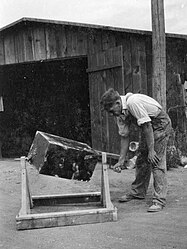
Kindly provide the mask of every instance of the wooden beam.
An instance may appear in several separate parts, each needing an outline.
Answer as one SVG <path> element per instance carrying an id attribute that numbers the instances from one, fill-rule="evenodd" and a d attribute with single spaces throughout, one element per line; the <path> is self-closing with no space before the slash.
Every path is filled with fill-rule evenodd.
<path id="1" fill-rule="evenodd" d="M 48 213 L 34 214 L 30 214 L 16 217 L 17 227 L 18 230 L 32 229 L 39 228 L 53 227 L 68 226 L 84 224 L 102 223 L 103 222 L 116 221 L 116 209 L 114 210 L 109 210 L 105 208 L 96 208 L 98 209 L 82 210 L 77 211 L 55 212 Z"/>
<path id="2" fill-rule="evenodd" d="M 25 215 L 30 213 L 30 208 L 32 208 L 33 207 L 31 195 L 30 193 L 28 179 L 26 165 L 26 159 L 25 157 L 21 157 L 21 172 L 22 182 L 22 186 L 21 193 L 22 191 L 21 202 L 21 208 L 19 214 L 20 215 Z"/>
<path id="3" fill-rule="evenodd" d="M 101 190 L 102 188 L 101 197 L 101 201 L 103 205 L 103 207 L 105 207 L 109 209 L 113 209 L 114 207 L 111 201 L 110 195 L 109 184 L 107 168 L 108 168 L 107 165 L 107 154 L 106 152 L 102 152 L 102 167 L 101 178 L 102 176 L 101 181 L 102 186 Z"/>
<path id="4" fill-rule="evenodd" d="M 111 157 L 115 159 L 118 159 L 120 155 L 118 154 L 107 152 L 105 152 L 107 156 L 107 157 Z M 100 155 L 98 156 L 102 156 L 102 151 L 96 150 L 96 152 Z"/>
<path id="5" fill-rule="evenodd" d="M 114 68 L 123 66 L 120 64 L 122 63 L 117 63 L 115 64 L 107 66 L 109 65 L 97 66 L 96 66 L 90 69 L 87 69 L 86 72 L 89 73 L 100 71 L 113 69 Z"/>
<path id="6" fill-rule="evenodd" d="M 164 10 L 164 4 L 163 0 L 151 0 L 152 18 L 152 51 L 153 55 L 152 78 L 152 90 L 153 98 L 155 98 L 162 106 L 166 111 L 166 46 L 165 31 Z"/>
<path id="7" fill-rule="evenodd" d="M 32 198 L 34 206 L 46 206 L 66 204 L 73 204 L 71 205 L 78 204 L 78 203 L 82 205 L 83 203 L 86 204 L 91 203 L 100 202 L 100 198 L 101 194 L 100 192 L 88 192 L 84 193 L 80 193 L 68 194 L 61 195 L 63 194 L 55 195 L 48 195 L 32 196 Z"/>

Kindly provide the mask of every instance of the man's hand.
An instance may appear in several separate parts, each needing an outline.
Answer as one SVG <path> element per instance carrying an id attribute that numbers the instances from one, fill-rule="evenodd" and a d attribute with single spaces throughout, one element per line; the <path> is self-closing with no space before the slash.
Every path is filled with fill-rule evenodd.
<path id="1" fill-rule="evenodd" d="M 117 163 L 113 166 L 111 167 L 115 172 L 120 173 L 121 173 L 121 168 L 123 165 L 123 164 L 119 162 Z"/>
<path id="2" fill-rule="evenodd" d="M 160 160 L 158 156 L 157 157 L 157 153 L 153 150 L 149 152 L 148 155 L 148 162 L 152 164 L 153 166 L 157 166 Z"/>
<path id="3" fill-rule="evenodd" d="M 149 122 L 142 124 L 143 131 L 145 135 L 147 145 L 149 153 L 148 151 L 148 159 L 147 157 L 149 164 L 150 162 L 153 166 L 157 166 L 160 160 L 158 156 L 157 155 L 157 154 L 154 149 L 154 136 L 152 126 L 150 122 Z"/>

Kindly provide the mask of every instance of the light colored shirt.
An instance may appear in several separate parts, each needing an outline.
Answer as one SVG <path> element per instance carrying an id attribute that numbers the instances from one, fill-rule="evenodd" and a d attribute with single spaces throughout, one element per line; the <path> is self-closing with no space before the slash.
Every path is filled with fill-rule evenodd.
<path id="1" fill-rule="evenodd" d="M 128 135 L 129 131 L 128 125 L 127 125 L 125 121 L 127 116 L 127 110 L 135 117 L 139 126 L 147 122 L 151 122 L 151 117 L 157 117 L 160 112 L 162 108 L 160 104 L 157 101 L 150 97 L 146 95 L 142 94 L 136 94 L 128 93 L 124 96 L 120 96 L 122 101 L 122 114 L 118 117 L 117 118 L 117 123 L 119 130 L 119 135 L 124 136 Z"/>

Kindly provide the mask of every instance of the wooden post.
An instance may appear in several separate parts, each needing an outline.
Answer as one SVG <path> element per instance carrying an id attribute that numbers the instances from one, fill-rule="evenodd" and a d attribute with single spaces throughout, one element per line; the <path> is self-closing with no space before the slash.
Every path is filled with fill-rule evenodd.
<path id="1" fill-rule="evenodd" d="M 107 158 L 106 153 L 102 152 L 102 161 L 101 176 L 101 202 L 104 207 L 106 207 L 106 197 L 105 193 L 104 180 L 104 172 L 103 168 L 105 164 L 106 166 L 107 160 Z"/>
<path id="2" fill-rule="evenodd" d="M 108 175 L 107 168 L 108 170 L 107 163 L 107 154 L 106 152 L 102 152 L 102 171 L 101 178 L 102 176 L 101 183 L 101 199 L 103 206 L 110 209 L 111 208 L 113 208 L 113 204 L 111 202 L 110 195 L 109 184 Z"/>
<path id="3" fill-rule="evenodd" d="M 166 112 L 166 48 L 165 29 L 164 8 L 164 0 L 151 0 L 152 20 L 152 52 L 153 56 L 152 61 L 152 94 L 153 98 L 159 102 L 162 106 L 162 107 Z M 166 151 L 165 149 L 165 154 L 163 158 L 163 163 L 165 166 L 165 170 L 166 168 Z"/>
<path id="4" fill-rule="evenodd" d="M 32 200 L 29 188 L 28 178 L 26 166 L 26 159 L 25 157 L 21 157 L 21 166 L 22 182 L 22 188 L 21 193 L 22 191 L 21 204 L 21 209 L 19 215 L 25 215 L 30 213 L 30 208 L 32 208 L 33 207 Z"/>
<path id="5" fill-rule="evenodd" d="M 166 52 L 165 31 L 164 10 L 164 0 L 151 0 L 152 18 L 152 52 L 153 56 L 152 75 L 152 95 L 162 106 L 165 111 L 166 109 Z"/>
<path id="6" fill-rule="evenodd" d="M 2 91 L 1 87 L 3 86 L 0 86 L 0 121 L 1 123 L 1 119 L 2 117 L 1 112 L 4 112 L 3 97 L 1 95 Z M 2 142 L 3 138 L 2 134 L 3 132 L 4 131 L 0 130 L 0 159 L 2 159 L 2 145 L 3 143 Z"/>

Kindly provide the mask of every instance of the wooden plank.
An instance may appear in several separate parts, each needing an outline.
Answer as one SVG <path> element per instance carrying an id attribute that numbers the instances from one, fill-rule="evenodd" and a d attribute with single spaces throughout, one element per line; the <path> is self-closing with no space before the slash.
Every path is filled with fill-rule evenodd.
<path id="1" fill-rule="evenodd" d="M 146 94 L 147 92 L 147 70 L 146 66 L 147 68 L 146 61 L 146 40 L 144 36 L 143 38 L 139 44 L 139 62 L 140 66 L 141 82 L 141 93 Z"/>
<path id="2" fill-rule="evenodd" d="M 99 73 L 92 73 L 90 74 L 89 75 L 89 79 L 90 99 L 90 104 L 91 122 L 91 126 L 92 142 L 92 146 L 95 150 L 96 149 L 102 150 L 102 132 L 100 118 L 100 107 L 99 100 L 100 94 L 99 90 L 101 81 L 101 77 Z M 91 68 L 98 65 L 99 62 L 96 54 L 90 54 L 90 55 L 88 58 L 88 67 Z"/>
<path id="3" fill-rule="evenodd" d="M 133 71 L 132 74 L 133 88 L 132 86 L 133 93 L 146 93 L 147 91 L 147 81 L 146 62 L 145 43 L 144 39 L 141 38 L 143 37 L 132 36 L 134 37 L 131 37 L 132 57 L 132 67 Z"/>
<path id="4" fill-rule="evenodd" d="M 88 73 L 101 71 L 111 69 L 118 67 L 121 67 L 121 63 L 118 62 L 118 63 L 110 65 L 108 65 L 96 66 L 90 69 L 85 70 L 88 72 Z"/>
<path id="5" fill-rule="evenodd" d="M 14 63 L 16 62 L 15 51 L 15 47 L 14 36 L 12 33 L 8 35 L 7 33 L 4 37 L 4 52 L 5 60 L 5 64 L 9 64 Z"/>
<path id="6" fill-rule="evenodd" d="M 119 136 L 117 131 L 117 127 L 115 123 L 113 118 L 109 118 L 107 113 L 101 113 L 100 109 L 100 100 L 102 95 L 107 89 L 111 87 L 122 93 L 124 88 L 124 80 L 123 73 L 124 69 L 123 64 L 123 57 L 122 46 L 119 47 L 114 48 L 95 54 L 89 55 L 88 60 L 88 66 L 89 76 L 90 92 L 93 92 L 90 98 L 91 114 L 92 120 L 95 120 L 94 127 L 92 127 L 92 145 L 94 149 L 116 153 L 119 153 Z M 103 70 L 93 72 L 92 70 L 97 69 L 101 69 Z"/>
<path id="7" fill-rule="evenodd" d="M 131 40 L 132 58 L 132 62 L 131 60 L 132 66 L 132 80 L 133 84 L 132 85 L 132 89 L 133 93 L 140 93 L 141 91 L 141 81 L 140 64 L 140 51 L 138 38 L 133 36 L 132 38 L 131 36 Z"/>
<path id="8" fill-rule="evenodd" d="M 105 111 L 103 112 L 102 113 L 100 107 L 99 110 L 100 115 L 99 117 L 101 121 L 101 135 L 102 151 L 109 151 L 109 132 L 108 115 Z M 100 72 L 100 75 L 102 84 L 98 84 L 98 98 L 100 102 L 101 97 L 106 90 L 107 90 L 106 71 L 102 71 L 104 72 Z"/>
<path id="9" fill-rule="evenodd" d="M 22 192 L 21 199 L 21 209 L 19 215 L 25 215 L 30 213 L 30 209 L 32 206 L 32 201 L 28 184 L 27 179 L 27 175 L 26 164 L 25 157 L 21 157 L 21 171 L 22 179 L 22 183 L 21 194 Z"/>
<path id="10" fill-rule="evenodd" d="M 27 186 L 26 184 L 27 190 L 27 195 L 28 201 L 29 209 L 32 208 L 33 208 L 33 202 L 31 194 L 30 189 L 29 181 L 28 174 L 26 166 L 26 157 L 24 158 L 25 162 L 26 174 L 26 182 Z"/>
<path id="11" fill-rule="evenodd" d="M 45 27 L 45 31 L 46 45 L 46 51 L 47 59 L 57 58 L 57 50 L 56 37 L 56 33 L 55 26 L 51 25 L 53 26 L 46 25 Z"/>
<path id="12" fill-rule="evenodd" d="M 131 45 L 130 36 L 126 34 L 121 34 L 117 36 L 117 43 L 118 45 L 122 45 L 123 49 L 123 55 L 124 73 L 124 91 L 120 94 L 124 94 L 128 92 L 132 92 L 132 66 L 131 61 L 132 57 L 131 50 Z"/>
<path id="13" fill-rule="evenodd" d="M 93 54 L 98 52 L 101 51 L 102 51 L 102 30 L 98 30 L 88 29 L 88 49 L 87 53 L 89 54 Z"/>
<path id="14" fill-rule="evenodd" d="M 78 34 L 77 30 L 76 30 L 70 26 L 70 28 L 69 26 L 67 30 L 66 28 L 67 45 L 67 56 L 74 56 L 79 55 L 77 51 L 78 38 Z"/>
<path id="15" fill-rule="evenodd" d="M 46 43 L 45 32 L 44 27 L 42 27 L 38 26 L 40 27 L 36 27 L 33 29 L 33 33 L 34 49 L 34 58 L 37 60 L 42 60 L 47 59 L 47 54 Z"/>
<path id="16" fill-rule="evenodd" d="M 104 91 L 102 90 L 105 84 L 105 78 L 106 73 L 103 71 L 98 72 L 100 71 L 89 74 L 89 83 L 92 94 L 92 96 L 90 96 L 91 104 L 90 102 L 92 121 L 94 120 L 94 131 L 92 128 L 92 144 L 94 144 L 94 148 L 96 149 L 103 150 L 107 150 L 107 136 L 106 131 L 107 130 L 103 129 L 103 125 L 105 122 L 105 113 L 101 113 L 100 106 L 100 98 Z M 104 51 L 103 53 L 89 55 L 88 60 L 88 66 L 91 70 L 92 72 L 92 68 L 99 67 L 101 66 L 99 65 L 105 65 Z M 92 97 L 93 101 L 91 99 Z"/>
<path id="17" fill-rule="evenodd" d="M 91 121 L 91 126 L 92 142 L 92 146 L 95 150 L 96 149 L 102 150 L 102 140 L 101 142 L 102 134 L 100 116 L 100 112 L 99 107 L 100 109 L 99 98 L 99 88 L 100 78 L 98 74 L 91 74 L 90 76 L 89 74 L 89 78 L 90 96 L 90 103 Z"/>
<path id="18" fill-rule="evenodd" d="M 79 56 L 82 55 L 87 55 L 87 49 L 88 51 L 87 45 L 88 47 L 87 38 L 88 40 L 87 36 L 87 33 L 85 29 L 79 28 L 78 29 L 77 44 L 77 53 Z"/>
<path id="19" fill-rule="evenodd" d="M 4 41 L 3 36 L 0 36 L 0 65 L 4 65 L 5 63 L 4 47 Z"/>
<path id="20" fill-rule="evenodd" d="M 24 32 L 23 30 L 19 30 L 19 31 L 15 33 L 15 52 L 16 62 L 25 62 L 25 57 L 24 42 Z"/>
<path id="21" fill-rule="evenodd" d="M 118 154 L 111 153 L 107 152 L 104 152 L 108 155 L 106 156 L 112 157 L 116 159 L 118 159 L 120 155 Z M 102 152 L 104 151 L 100 151 L 96 150 L 99 155 L 100 153 L 100 156 L 102 156 Z"/>
<path id="22" fill-rule="evenodd" d="M 103 120 L 104 122 L 103 116 L 101 113 L 100 107 L 100 103 L 99 103 L 101 96 L 103 93 L 101 90 L 105 76 L 105 71 L 101 71 L 99 72 L 89 74 L 90 90 L 91 88 L 93 92 L 92 96 L 93 100 L 91 105 L 91 112 L 92 120 L 94 120 L 92 132 L 92 144 L 93 148 L 101 150 L 107 150 L 107 143 L 108 145 L 107 139 L 107 135 L 103 129 Z M 96 66 L 105 65 L 104 55 L 103 51 L 102 53 L 90 55 L 89 62 L 90 69 Z"/>
<path id="23" fill-rule="evenodd" d="M 66 57 L 67 55 L 67 45 L 66 34 L 66 30 L 64 26 L 59 26 L 57 27 L 56 28 L 56 42 L 57 56 L 60 57 Z"/>
<path id="24" fill-rule="evenodd" d="M 106 208 L 111 209 L 113 208 L 113 205 L 111 201 L 110 194 L 109 186 L 108 173 L 107 171 L 108 167 L 105 162 L 103 165 L 102 171 L 103 169 L 103 175 L 104 187 L 106 202 Z"/>
<path id="25" fill-rule="evenodd" d="M 114 33 L 109 31 L 104 31 L 106 32 L 102 32 L 102 48 L 103 50 L 107 50 L 111 48 L 116 47 L 116 42 L 115 35 Z"/>
<path id="26" fill-rule="evenodd" d="M 25 58 L 25 61 L 31 61 L 35 60 L 34 42 L 34 40 L 32 31 L 32 27 L 28 26 L 23 29 L 23 42 L 24 42 L 23 46 Z"/>
<path id="27" fill-rule="evenodd" d="M 109 134 L 108 133 L 109 138 L 108 145 L 108 152 L 115 153 L 119 153 L 119 136 L 117 126 L 115 122 L 115 117 L 111 116 L 108 113 L 107 115 L 107 119 L 108 125 L 107 129 Z M 120 93 L 121 92 L 122 92 L 123 85 L 122 82 L 122 75 L 121 70 L 122 72 L 122 67 L 107 72 L 107 79 L 108 85 L 107 89 L 109 89 L 111 87 L 113 88 Z"/>
<path id="28" fill-rule="evenodd" d="M 103 164 L 106 164 L 107 162 L 107 154 L 104 152 L 102 152 L 101 157 L 102 155 L 102 160 L 101 175 L 101 202 L 103 207 L 106 207 L 106 196 L 105 192 L 106 194 L 105 190 L 104 177 Z"/>
<path id="29" fill-rule="evenodd" d="M 99 214 L 105 213 L 109 211 L 114 211 L 113 209 L 109 209 L 105 208 L 101 207 L 103 208 L 86 209 L 80 210 L 76 210 L 66 211 L 58 212 L 40 213 L 35 214 L 29 213 L 31 214 L 20 215 L 15 218 L 18 220 L 18 221 L 23 219 L 27 220 L 32 219 L 38 219 L 54 217 L 65 216 L 70 216 L 83 215 L 83 216 L 87 214 L 94 214 L 101 213 Z"/>
<path id="30" fill-rule="evenodd" d="M 123 50 L 122 46 L 120 46 L 118 47 L 113 49 L 107 50 L 112 53 L 108 56 L 111 57 L 111 63 L 120 63 L 121 65 L 121 67 L 115 69 L 109 70 L 105 73 L 107 74 L 106 77 L 108 84 L 108 85 L 107 89 L 111 87 L 118 91 L 121 95 L 123 93 L 124 89 L 124 78 L 123 55 Z M 119 153 L 119 140 L 120 142 L 117 126 L 115 122 L 115 118 L 108 115 L 108 125 L 109 135 L 108 148 L 108 152 Z M 110 60 L 107 57 L 106 61 Z"/>
<path id="31" fill-rule="evenodd" d="M 115 153 L 119 153 L 120 141 L 119 133 L 118 132 L 118 128 L 116 122 L 116 118 L 108 115 L 109 131 L 109 148 L 108 152 Z M 118 82 L 122 81 L 121 80 L 121 69 L 120 72 L 115 71 L 113 74 L 114 79 L 115 79 L 113 84 L 114 84 L 113 88 L 118 91 L 120 92 L 120 90 L 118 90 L 118 88 L 117 84 L 119 84 Z"/>
<path id="32" fill-rule="evenodd" d="M 60 28 L 56 26 L 46 26 L 45 30 L 46 34 L 47 59 L 48 58 L 56 58 L 60 56 L 64 57 L 67 56 L 75 56 L 86 55 L 87 51 L 87 35 L 85 31 L 79 30 L 77 27 L 76 29 L 71 27 L 62 27 Z"/>
<path id="33" fill-rule="evenodd" d="M 109 186 L 108 174 L 107 169 L 108 169 L 107 162 L 107 153 L 103 152 L 102 153 L 102 177 L 101 181 L 102 185 L 102 196 L 101 200 L 102 200 L 103 207 L 105 207 L 109 209 L 113 209 L 114 208 L 112 202 L 111 202 Z"/>
<path id="34" fill-rule="evenodd" d="M 101 208 L 101 209 L 80 210 L 80 211 L 58 212 L 54 213 L 32 214 L 25 216 L 17 216 L 16 219 L 16 225 L 18 230 L 32 229 L 39 228 L 55 227 L 68 226 L 86 224 L 102 223 L 105 222 L 116 221 L 116 209 L 112 210 L 109 210 Z"/>
<path id="35" fill-rule="evenodd" d="M 86 204 L 96 202 L 100 202 L 100 198 L 101 194 L 100 192 L 89 192 L 85 193 L 78 193 L 62 195 L 50 195 L 32 196 L 32 198 L 34 206 L 44 206 L 54 205 L 69 204 L 73 204 L 82 203 Z"/>

